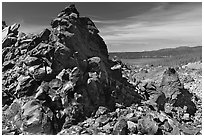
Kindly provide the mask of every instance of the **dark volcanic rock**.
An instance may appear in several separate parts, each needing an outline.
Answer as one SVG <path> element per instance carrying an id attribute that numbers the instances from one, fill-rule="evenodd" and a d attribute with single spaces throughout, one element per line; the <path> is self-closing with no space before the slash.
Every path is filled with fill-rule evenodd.
<path id="1" fill-rule="evenodd" d="M 174 68 L 169 68 L 164 72 L 162 80 L 160 87 L 162 88 L 162 92 L 164 93 L 166 98 L 174 99 L 176 98 L 179 93 L 180 95 L 180 90 L 178 90 L 183 88 L 183 86 L 180 81 L 179 78 L 178 74 Z"/>
<path id="2" fill-rule="evenodd" d="M 34 134 L 53 134 L 53 131 L 51 123 L 51 119 L 47 113 L 45 111 L 38 101 L 32 100 L 28 102 L 22 107 L 23 114 L 22 112 L 22 117 L 23 117 L 27 118 L 24 120 L 23 118 L 23 122 L 22 127 L 21 127 L 23 131 L 28 132 Z"/>
<path id="3" fill-rule="evenodd" d="M 19 24 L 15 24 L 11 26 L 4 25 L 2 32 L 3 32 L 2 41 L 2 55 L 3 71 L 2 73 L 4 86 L 3 89 L 3 105 L 10 105 L 15 98 L 19 99 L 23 102 L 30 100 L 23 108 L 24 113 L 21 115 L 28 117 L 23 123 L 23 134 L 28 131 L 28 134 L 57 134 L 62 128 L 68 133 L 72 134 L 68 129 L 82 121 L 87 117 L 93 116 L 96 112 L 97 121 L 104 126 L 111 119 L 105 115 L 108 111 L 115 109 L 115 103 L 121 104 L 124 106 L 128 106 L 134 103 L 140 103 L 141 97 L 127 81 L 127 79 L 122 78 L 121 70 L 110 70 L 116 64 L 108 58 L 108 53 L 106 44 L 99 35 L 99 31 L 93 22 L 88 17 L 81 17 L 73 4 L 61 11 L 57 18 L 53 19 L 51 23 L 52 29 L 45 29 L 37 35 L 29 35 L 22 33 L 18 33 Z M 126 132 L 127 124 L 126 125 L 119 134 Z M 119 126 L 116 126 L 115 131 L 117 132 Z M 80 128 L 76 127 L 77 133 Z"/>
<path id="4" fill-rule="evenodd" d="M 158 97 L 157 102 L 156 100 L 159 109 L 161 110 L 165 110 L 171 113 L 171 110 L 169 107 L 170 110 L 167 110 L 165 106 L 168 104 L 173 105 L 171 106 L 182 107 L 187 106 L 187 112 L 192 115 L 196 112 L 196 108 L 195 104 L 191 101 L 193 95 L 188 90 L 184 89 L 184 88 L 179 79 L 178 73 L 176 72 L 174 68 L 169 68 L 164 72 L 162 80 L 160 87 L 160 89 L 163 93 Z"/>
<path id="5" fill-rule="evenodd" d="M 150 135 L 161 134 L 201 134 L 202 102 L 187 90 L 180 81 L 178 74 L 173 68 L 169 68 L 164 72 L 160 86 L 156 86 L 158 82 L 154 82 L 155 79 L 150 78 L 141 80 L 135 75 L 145 74 L 152 76 L 151 68 L 139 68 L 139 70 L 144 70 L 149 72 L 147 73 L 136 72 L 138 68 L 131 70 L 118 59 L 110 60 L 106 44 L 100 36 L 99 31 L 92 20 L 87 17 L 81 17 L 79 13 L 74 5 L 70 5 L 60 12 L 57 18 L 51 20 L 51 28 L 42 30 L 39 34 L 30 34 L 18 33 L 18 28 L 21 26 L 17 24 L 10 26 L 3 24 L 2 45 L 2 122 L 3 134 L 48 134 L 71 135 L 87 134 L 102 135 L 106 134 L 121 135 L 146 134 Z M 196 79 L 190 77 L 182 81 L 191 82 Z"/>
<path id="6" fill-rule="evenodd" d="M 2 48 L 7 47 L 9 47 L 17 42 L 18 29 L 20 26 L 20 24 L 16 24 L 16 23 L 10 26 L 6 27 L 4 27 L 4 29 L 2 31 Z"/>

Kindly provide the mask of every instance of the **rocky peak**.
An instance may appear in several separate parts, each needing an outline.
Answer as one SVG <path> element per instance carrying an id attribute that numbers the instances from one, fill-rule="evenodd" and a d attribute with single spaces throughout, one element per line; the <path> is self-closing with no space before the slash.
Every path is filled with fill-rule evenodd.
<path id="1" fill-rule="evenodd" d="M 61 11 L 57 18 L 53 19 L 51 23 L 53 33 L 57 35 L 59 39 L 58 39 L 60 43 L 64 44 L 70 51 L 72 53 L 77 53 L 77 58 L 82 59 L 87 59 L 91 57 L 98 56 L 101 58 L 103 63 L 107 65 L 108 61 L 108 54 L 107 47 L 105 43 L 102 38 L 98 35 L 98 30 L 95 25 L 89 18 L 85 17 L 79 17 L 79 13 L 75 7 L 75 5 L 70 5 L 70 6 Z"/>
<path id="2" fill-rule="evenodd" d="M 116 108 L 116 103 L 119 103 L 125 106 L 131 105 L 133 103 L 139 103 L 141 99 L 140 95 L 128 83 L 126 79 L 122 78 L 121 68 L 111 70 L 112 66 L 117 65 L 117 62 L 114 62 L 108 59 L 108 52 L 106 44 L 100 36 L 99 31 L 89 17 L 80 17 L 75 5 L 70 5 L 60 12 L 58 16 L 51 21 L 51 29 L 45 29 L 38 34 L 30 35 L 22 33 L 18 33 L 19 24 L 12 25 L 3 29 L 4 34 L 2 48 L 2 57 L 3 63 L 2 82 L 4 86 L 2 90 L 4 96 L 3 99 L 3 106 L 12 104 L 14 99 L 21 100 L 27 106 L 25 99 L 35 103 L 36 99 L 39 104 L 34 104 L 33 108 L 40 106 L 41 110 L 35 109 L 35 115 L 28 113 L 18 114 L 24 117 L 29 117 L 32 115 L 31 119 L 43 113 L 43 117 L 36 118 L 35 122 L 30 121 L 29 126 L 21 126 L 22 130 L 30 133 L 31 134 L 42 134 L 37 132 L 45 132 L 40 130 L 33 130 L 30 128 L 40 127 L 44 128 L 45 124 L 39 124 L 47 121 L 48 123 L 49 129 L 53 126 L 52 133 L 47 134 L 55 134 L 63 128 L 67 128 L 81 121 L 86 117 L 89 117 L 95 113 L 99 106 L 103 106 L 112 111 Z M 20 123 L 27 123 L 26 119 L 22 119 Z M 29 107 L 27 107 L 22 109 L 25 111 L 29 111 Z"/>
<path id="3" fill-rule="evenodd" d="M 79 17 L 79 13 L 75 6 L 75 4 L 71 4 L 71 5 L 62 10 L 61 13 L 58 14 L 58 17 L 64 16 L 68 16 L 73 13 L 74 13 L 78 16 L 75 16 L 78 18 Z"/>
<path id="4" fill-rule="evenodd" d="M 131 70 L 118 59 L 109 60 L 107 46 L 99 34 L 99 31 L 89 17 L 81 17 L 74 4 L 70 5 L 61 11 L 57 17 L 51 21 L 51 29 L 46 28 L 38 34 L 27 34 L 18 32 L 19 24 L 8 26 L 4 24 L 2 42 L 2 124 L 3 134 L 57 134 L 62 135 L 69 134 L 114 134 L 118 135 L 125 134 L 189 134 L 194 134 L 201 133 L 201 127 L 197 130 L 191 126 L 196 123 L 190 121 L 199 121 L 199 126 L 202 125 L 202 103 L 197 99 L 187 90 L 181 84 L 178 74 L 174 68 L 169 68 L 164 71 L 160 86 L 154 85 L 155 79 L 145 81 L 142 73 L 143 81 L 138 81 L 137 76 L 132 81 L 134 75 L 141 75 L 133 69 Z M 197 112 L 196 104 L 200 104 Z M 152 75 L 149 70 L 144 72 Z M 198 112 L 199 116 L 193 117 Z"/>

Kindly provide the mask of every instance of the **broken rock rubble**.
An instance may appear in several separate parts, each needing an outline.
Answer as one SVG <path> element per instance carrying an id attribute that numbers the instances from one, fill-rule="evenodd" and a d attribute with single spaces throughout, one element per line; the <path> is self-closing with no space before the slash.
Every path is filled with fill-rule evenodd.
<path id="1" fill-rule="evenodd" d="M 51 21 L 51 29 L 45 29 L 37 35 L 31 34 L 18 33 L 19 24 L 3 27 L 2 52 L 2 61 L 3 65 L 2 74 L 2 95 L 3 105 L 2 120 L 4 134 L 57 134 L 61 135 L 66 134 L 113 134 L 117 135 L 138 134 L 200 134 L 200 128 L 195 128 L 185 126 L 181 126 L 180 122 L 192 122 L 195 118 L 198 122 L 201 117 L 191 118 L 202 110 L 196 107 L 200 100 L 191 101 L 192 96 L 182 85 L 178 78 L 177 74 L 173 68 L 167 69 L 164 73 L 162 82 L 160 87 L 156 87 L 153 83 L 147 83 L 138 88 L 136 84 L 130 84 L 126 78 L 122 77 L 123 66 L 122 62 L 109 60 L 107 47 L 104 41 L 99 35 L 99 31 L 91 20 L 86 17 L 81 17 L 74 5 L 70 5 L 60 12 L 57 18 Z"/>

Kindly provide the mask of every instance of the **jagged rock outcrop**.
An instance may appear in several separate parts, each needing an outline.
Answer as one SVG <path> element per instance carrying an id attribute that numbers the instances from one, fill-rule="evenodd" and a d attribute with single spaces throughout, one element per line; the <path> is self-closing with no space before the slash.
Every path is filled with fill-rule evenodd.
<path id="1" fill-rule="evenodd" d="M 99 35 L 99 31 L 91 20 L 86 17 L 81 17 L 74 5 L 71 5 L 60 12 L 57 18 L 53 19 L 51 23 L 52 29 L 46 29 L 36 35 L 27 35 L 23 33 L 18 33 L 19 24 L 16 24 L 3 28 L 2 51 L 2 60 L 3 64 L 2 81 L 3 86 L 2 90 L 3 96 L 3 106 L 8 106 L 12 103 L 14 99 L 21 100 L 22 106 L 21 108 L 23 113 L 18 114 L 29 118 L 27 119 L 21 119 L 20 129 L 31 134 L 57 134 L 62 128 L 66 129 L 73 125 L 94 114 L 100 105 L 112 110 L 116 109 L 116 103 L 117 103 L 127 106 L 141 101 L 141 97 L 122 76 L 121 70 L 114 71 L 110 68 L 118 64 L 108 59 L 108 52 L 106 44 Z M 39 127 L 42 127 L 48 131 L 40 130 Z M 22 101 L 29 98 L 30 102 Z M 33 114 L 29 113 L 33 110 Z M 32 131 L 30 127 L 34 128 Z"/>
<path id="2" fill-rule="evenodd" d="M 20 24 L 14 24 L 11 26 L 7 26 L 4 24 L 2 32 L 2 48 L 7 47 L 9 47 L 17 42 L 17 39 L 18 29 L 20 26 Z"/>
<path id="3" fill-rule="evenodd" d="M 141 82 L 136 76 L 141 72 L 135 73 L 135 69 L 131 70 L 118 59 L 108 60 L 108 54 L 107 47 L 104 41 L 99 35 L 99 31 L 91 20 L 86 17 L 81 17 L 74 5 L 70 5 L 60 12 L 57 17 L 51 21 L 51 29 L 45 29 L 38 34 L 26 34 L 17 32 L 20 25 L 16 24 L 9 26 L 3 26 L 2 63 L 2 122 L 3 134 L 40 134 L 77 135 L 97 135 L 105 134 L 124 135 L 165 134 L 201 134 L 202 102 L 187 90 L 183 86 L 179 79 L 178 73 L 172 68 L 165 69 L 160 86 L 154 80 L 144 79 Z M 150 70 L 144 72 L 148 74 Z M 138 69 L 143 71 L 143 68 Z"/>
<path id="4" fill-rule="evenodd" d="M 159 97 L 158 96 L 157 103 L 159 110 L 163 110 L 168 113 L 171 113 L 172 111 L 173 106 L 176 107 L 188 107 L 186 108 L 187 110 L 185 111 L 191 115 L 195 115 L 194 114 L 196 111 L 196 107 L 194 103 L 192 101 L 193 94 L 188 91 L 189 90 L 184 89 L 184 87 L 182 83 L 180 82 L 178 74 L 175 70 L 174 68 L 169 68 L 164 72 L 161 84 L 159 90 L 163 92 L 162 93 Z"/>

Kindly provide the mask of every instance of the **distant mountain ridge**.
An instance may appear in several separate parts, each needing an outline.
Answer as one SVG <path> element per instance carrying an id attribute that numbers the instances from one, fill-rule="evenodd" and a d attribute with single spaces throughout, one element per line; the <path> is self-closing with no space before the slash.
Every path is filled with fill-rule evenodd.
<path id="1" fill-rule="evenodd" d="M 202 46 L 191 47 L 183 46 L 182 47 L 172 48 L 168 48 L 157 50 L 151 51 L 135 52 L 111 52 L 109 53 L 109 57 L 111 58 L 115 56 L 119 57 L 117 58 L 125 59 L 129 59 L 146 58 L 162 58 L 176 56 L 187 55 L 192 54 L 190 55 L 194 54 L 197 55 L 202 56 Z"/>

